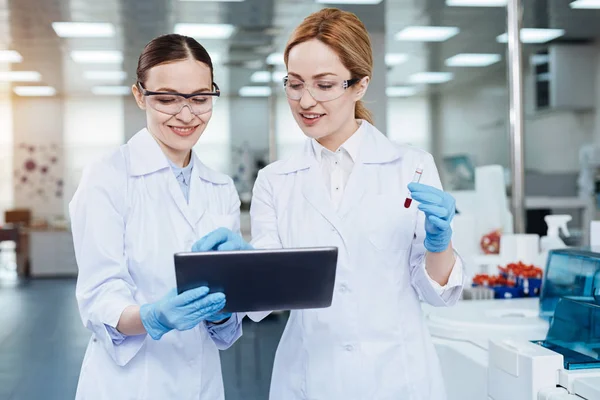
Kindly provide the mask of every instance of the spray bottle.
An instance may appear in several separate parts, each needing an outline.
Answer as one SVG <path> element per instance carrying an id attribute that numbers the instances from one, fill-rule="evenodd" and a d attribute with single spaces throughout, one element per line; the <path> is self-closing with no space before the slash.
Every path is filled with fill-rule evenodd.
<path id="1" fill-rule="evenodd" d="M 569 215 L 548 215 L 544 218 L 548 226 L 547 235 L 542 237 L 540 241 L 540 247 L 541 251 L 540 258 L 540 267 L 545 270 L 549 251 L 555 249 L 566 248 L 566 245 L 559 235 L 559 229 L 566 238 L 570 236 L 567 226 L 567 223 L 573 218 Z"/>

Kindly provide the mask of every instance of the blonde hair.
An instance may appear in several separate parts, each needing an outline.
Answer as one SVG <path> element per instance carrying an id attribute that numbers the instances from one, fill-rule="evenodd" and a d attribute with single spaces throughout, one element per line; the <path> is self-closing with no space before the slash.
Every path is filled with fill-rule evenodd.
<path id="1" fill-rule="evenodd" d="M 331 48 L 338 56 L 343 64 L 351 73 L 353 78 L 361 79 L 366 76 L 371 78 L 373 67 L 373 59 L 370 38 L 364 25 L 355 14 L 333 8 L 325 8 L 306 17 L 300 25 L 293 32 L 286 46 L 284 53 L 284 59 L 287 67 L 289 53 L 294 46 L 313 39 L 317 39 Z M 373 125 L 373 118 L 371 113 L 365 106 L 363 102 L 359 100 L 355 107 L 355 118 L 366 120 Z"/>

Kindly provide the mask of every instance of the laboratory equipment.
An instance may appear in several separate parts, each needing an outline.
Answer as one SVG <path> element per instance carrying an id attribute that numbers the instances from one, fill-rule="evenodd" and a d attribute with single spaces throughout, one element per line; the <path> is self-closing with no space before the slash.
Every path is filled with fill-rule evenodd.
<path id="1" fill-rule="evenodd" d="M 532 297 L 507 300 L 476 300 L 462 301 L 450 308 L 439 308 L 423 305 L 429 329 L 434 341 L 441 365 L 449 400 L 480 399 L 488 399 L 488 361 L 492 351 L 491 341 L 535 341 L 545 338 L 548 332 L 549 321 L 560 298 L 566 296 L 577 298 L 588 299 L 600 294 L 595 288 L 600 288 L 600 254 L 588 250 L 565 248 L 550 251 L 544 275 L 540 298 Z"/>
<path id="2" fill-rule="evenodd" d="M 558 301 L 549 331 L 545 339 L 536 341 L 516 340 L 494 340 L 490 342 L 488 381 L 488 400 L 558 400 L 577 399 L 600 400 L 600 306 L 593 297 L 563 297 Z"/>
<path id="3" fill-rule="evenodd" d="M 548 319 L 553 315 L 558 301 L 561 297 L 568 296 L 585 299 L 600 295 L 600 254 L 589 250 L 579 249 L 557 249 L 550 251 L 540 298 L 540 317 Z"/>
<path id="4" fill-rule="evenodd" d="M 412 183 L 419 183 L 422 176 L 423 168 L 422 164 L 419 164 L 413 176 Z M 405 200 L 404 205 L 405 208 L 409 208 L 411 206 L 412 202 L 412 195 L 410 189 L 407 196 Z"/>
<path id="5" fill-rule="evenodd" d="M 568 238 L 570 235 L 567 225 L 567 223 L 573 219 L 570 215 L 546 215 L 544 219 L 548 227 L 546 236 L 543 236 L 540 240 L 541 251 L 546 252 L 552 249 L 555 249 L 567 247 L 563 240 L 560 238 L 559 231 Z"/>

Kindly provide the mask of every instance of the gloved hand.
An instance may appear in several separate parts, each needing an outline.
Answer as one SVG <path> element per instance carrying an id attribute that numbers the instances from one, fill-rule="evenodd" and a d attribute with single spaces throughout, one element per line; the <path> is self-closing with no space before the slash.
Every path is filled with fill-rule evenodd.
<path id="1" fill-rule="evenodd" d="M 215 323 L 222 323 L 226 322 L 227 319 L 231 318 L 232 314 L 233 313 L 226 313 L 220 312 L 222 313 L 218 313 L 211 316 L 206 319 L 208 322 Z"/>
<path id="2" fill-rule="evenodd" d="M 192 246 L 192 252 L 203 252 L 216 250 L 221 251 L 248 250 L 253 250 L 253 247 L 244 240 L 241 235 L 237 234 L 226 228 L 221 227 L 207 234 Z"/>
<path id="3" fill-rule="evenodd" d="M 426 249 L 431 252 L 442 252 L 446 250 L 450 243 L 452 235 L 452 229 L 450 224 L 455 214 L 455 199 L 449 194 L 434 187 L 418 183 L 411 183 L 407 186 L 411 192 L 412 198 L 420 203 L 418 208 L 425 213 L 425 225 L 426 237 L 424 243 Z"/>
<path id="4" fill-rule="evenodd" d="M 220 311 L 225 305 L 225 295 L 222 293 L 214 293 L 207 295 L 210 290 L 206 287 L 195 288 L 178 295 L 176 289 L 172 290 L 160 300 L 154 303 L 142 305 L 140 309 L 140 314 L 141 320 L 147 332 L 154 340 L 158 340 L 166 333 L 174 329 L 181 331 L 192 329 L 202 321 L 207 319 Z"/>

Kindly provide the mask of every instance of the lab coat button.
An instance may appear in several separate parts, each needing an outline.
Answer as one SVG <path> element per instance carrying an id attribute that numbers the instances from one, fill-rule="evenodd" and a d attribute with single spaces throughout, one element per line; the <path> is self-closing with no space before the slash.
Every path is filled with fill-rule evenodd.
<path id="1" fill-rule="evenodd" d="M 351 352 L 355 349 L 354 348 L 352 345 L 346 345 L 345 348 L 346 351 Z"/>
<path id="2" fill-rule="evenodd" d="M 346 284 L 341 284 L 340 287 L 340 292 L 345 293 L 348 291 L 348 288 Z"/>

